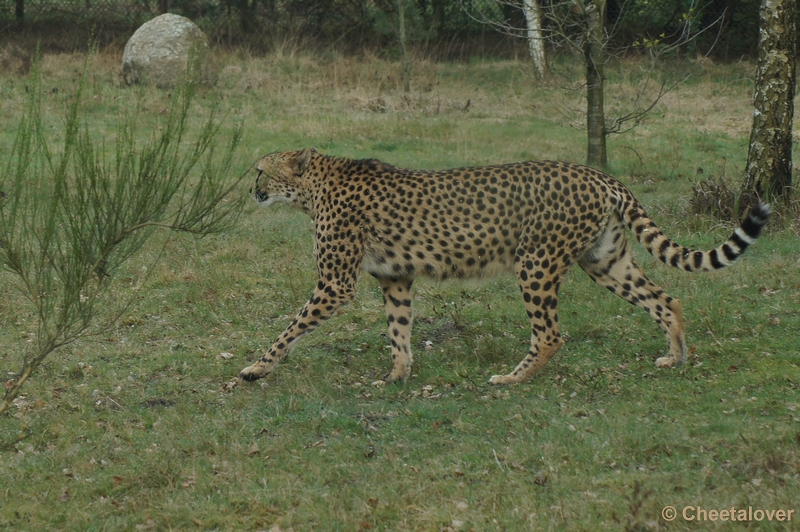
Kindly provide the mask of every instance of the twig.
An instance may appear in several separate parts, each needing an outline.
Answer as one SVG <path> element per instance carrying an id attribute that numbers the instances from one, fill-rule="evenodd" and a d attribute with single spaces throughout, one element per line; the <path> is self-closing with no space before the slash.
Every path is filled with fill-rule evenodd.
<path id="1" fill-rule="evenodd" d="M 494 459 L 501 471 L 505 471 L 498 458 L 496 453 L 494 449 L 492 449 L 492 454 L 493 452 Z"/>
<path id="2" fill-rule="evenodd" d="M 19 443 L 30 437 L 34 433 L 30 432 L 27 432 L 17 437 L 13 442 L 4 443 L 0 443 L 0 452 L 17 452 L 16 445 Z"/>

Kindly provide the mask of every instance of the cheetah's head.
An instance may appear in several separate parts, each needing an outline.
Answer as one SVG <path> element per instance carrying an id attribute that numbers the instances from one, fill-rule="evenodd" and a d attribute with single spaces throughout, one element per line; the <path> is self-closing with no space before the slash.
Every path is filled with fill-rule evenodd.
<path id="1" fill-rule="evenodd" d="M 303 202 L 303 175 L 308 167 L 313 155 L 318 154 L 314 148 L 299 151 L 277 152 L 268 155 L 259 160 L 255 167 L 257 173 L 254 186 L 251 191 L 255 199 L 260 206 L 266 207 L 274 203 L 286 203 L 301 206 Z"/>

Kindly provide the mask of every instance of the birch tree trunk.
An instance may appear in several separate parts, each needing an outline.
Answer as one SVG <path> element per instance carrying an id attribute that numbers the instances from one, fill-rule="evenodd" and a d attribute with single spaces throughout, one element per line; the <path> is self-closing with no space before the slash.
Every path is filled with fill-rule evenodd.
<path id="1" fill-rule="evenodd" d="M 754 111 L 743 194 L 748 195 L 754 194 L 760 197 L 781 197 L 787 200 L 791 190 L 792 172 L 792 125 L 794 109 L 796 58 L 796 34 L 795 21 L 797 0 L 761 0 L 759 31 L 759 53 L 754 95 Z"/>
<path id="2" fill-rule="evenodd" d="M 522 0 L 522 7 L 526 20 L 527 28 L 526 35 L 528 42 L 529 50 L 537 79 L 542 80 L 546 78 L 548 74 L 544 44 L 544 39 L 541 21 L 541 10 L 539 4 L 539 0 Z"/>
<path id="3" fill-rule="evenodd" d="M 603 43 L 606 0 L 595 0 L 594 7 L 587 15 L 587 38 L 584 45 L 586 68 L 587 100 L 587 133 L 588 139 L 587 164 L 602 167 L 607 166 L 606 133 L 604 110 L 604 48 Z"/>

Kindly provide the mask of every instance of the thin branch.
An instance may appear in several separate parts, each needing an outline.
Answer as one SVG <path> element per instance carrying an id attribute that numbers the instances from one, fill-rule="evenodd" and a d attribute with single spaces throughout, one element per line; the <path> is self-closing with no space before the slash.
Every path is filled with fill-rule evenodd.
<path id="1" fill-rule="evenodd" d="M 688 74 L 668 86 L 666 81 L 662 82 L 661 86 L 657 94 L 647 107 L 637 109 L 625 115 L 613 119 L 610 126 L 606 125 L 606 134 L 620 134 L 628 132 L 640 124 L 642 119 L 659 103 L 663 96 L 679 85 L 685 82 L 691 76 Z M 635 109 L 638 105 L 639 100 L 643 93 L 643 90 L 637 93 Z M 623 125 L 629 122 L 633 123 L 624 129 Z"/>
<path id="2" fill-rule="evenodd" d="M 17 450 L 16 445 L 33 435 L 33 432 L 28 431 L 16 437 L 13 441 L 0 443 L 0 452 L 16 452 Z"/>

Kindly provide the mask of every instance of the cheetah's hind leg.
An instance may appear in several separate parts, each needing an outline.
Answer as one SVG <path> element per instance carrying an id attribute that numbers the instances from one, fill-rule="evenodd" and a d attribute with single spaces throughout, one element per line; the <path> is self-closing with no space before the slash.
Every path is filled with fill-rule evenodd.
<path id="1" fill-rule="evenodd" d="M 682 309 L 679 301 L 668 296 L 661 288 L 650 281 L 634 259 L 629 245 L 624 237 L 624 229 L 619 221 L 614 227 L 613 222 L 607 231 L 621 233 L 622 237 L 617 239 L 614 246 L 597 245 L 582 256 L 578 262 L 582 269 L 598 284 L 605 287 L 614 294 L 644 310 L 655 320 L 667 337 L 669 351 L 667 356 L 656 359 L 655 364 L 657 368 L 680 366 L 685 361 L 687 352 Z"/>

